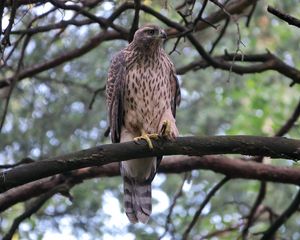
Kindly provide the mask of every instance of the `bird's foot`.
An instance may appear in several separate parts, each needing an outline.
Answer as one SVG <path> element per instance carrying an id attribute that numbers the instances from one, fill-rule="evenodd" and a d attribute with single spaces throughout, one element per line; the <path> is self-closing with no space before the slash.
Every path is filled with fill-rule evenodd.
<path id="1" fill-rule="evenodd" d="M 151 139 L 155 139 L 154 140 L 159 138 L 159 134 L 154 134 L 156 133 L 150 134 L 143 133 L 141 136 L 137 137 L 136 136 L 133 140 L 136 142 L 140 140 L 145 140 L 147 143 L 150 149 L 153 149 L 153 145 Z"/>
<path id="2" fill-rule="evenodd" d="M 175 140 L 178 135 L 179 135 L 178 130 L 174 122 L 173 122 L 169 120 L 164 120 L 161 125 L 160 135 L 164 138 L 172 141 Z"/>
<path id="3" fill-rule="evenodd" d="M 171 122 L 168 120 L 164 120 L 162 125 L 161 132 L 161 136 L 166 138 L 170 138 L 169 137 L 171 134 Z"/>

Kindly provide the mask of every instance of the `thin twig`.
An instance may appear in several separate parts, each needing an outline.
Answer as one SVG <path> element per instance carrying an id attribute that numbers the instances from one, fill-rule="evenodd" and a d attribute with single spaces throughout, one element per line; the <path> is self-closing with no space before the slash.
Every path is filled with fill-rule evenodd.
<path id="1" fill-rule="evenodd" d="M 187 16 L 180 11 L 177 11 L 178 15 L 179 14 L 183 21 L 185 25 L 185 26 L 189 26 L 190 24 L 191 23 L 187 20 Z"/>
<path id="2" fill-rule="evenodd" d="M 240 223 L 234 226 L 230 226 L 221 230 L 217 230 L 207 234 L 207 235 L 200 237 L 200 239 L 198 240 L 205 240 L 210 239 L 214 237 L 218 237 L 218 236 L 222 237 L 222 235 L 226 234 L 224 233 L 236 231 L 241 227 L 242 223 Z"/>
<path id="3" fill-rule="evenodd" d="M 17 9 L 17 0 L 12 0 L 12 6 L 10 14 L 9 22 L 8 25 L 4 31 L 4 35 L 2 41 L 1 39 L 1 43 L 4 47 L 9 46 L 11 45 L 10 40 L 10 34 L 15 20 Z"/>
<path id="4" fill-rule="evenodd" d="M 179 36 L 176 41 L 172 49 L 169 53 L 170 56 L 173 52 L 178 52 L 176 53 L 181 54 L 176 50 L 179 43 L 182 37 L 183 36 Z"/>
<path id="5" fill-rule="evenodd" d="M 91 110 L 95 101 L 96 98 L 98 94 L 106 89 L 106 86 L 102 86 L 104 87 L 101 87 L 95 90 L 93 94 L 92 98 L 89 104 L 89 107 L 87 107 Z"/>
<path id="6" fill-rule="evenodd" d="M 269 228 L 264 234 L 261 240 L 265 240 L 272 239 L 272 238 L 276 232 L 298 209 L 300 204 L 300 191 L 299 189 L 295 197 L 291 203 L 288 207 L 276 220 Z"/>
<path id="7" fill-rule="evenodd" d="M 220 69 L 227 70 L 231 68 L 234 73 L 241 74 L 258 73 L 270 70 L 276 71 L 281 74 L 291 79 L 293 83 L 300 84 L 300 71 L 297 69 L 287 64 L 272 53 L 268 52 L 264 54 L 248 54 L 250 55 L 242 54 L 231 54 L 225 53 L 224 55 L 214 56 L 207 54 L 202 45 L 192 36 L 188 36 L 192 43 L 195 45 L 196 49 L 203 58 L 202 60 L 197 60 L 190 63 L 183 67 L 177 69 L 177 74 L 181 75 L 186 73 L 186 71 L 203 69 L 212 66 Z M 255 64 L 246 66 L 235 64 L 230 64 L 226 61 L 232 61 L 235 55 L 235 61 L 254 62 L 260 62 L 259 64 Z"/>
<path id="8" fill-rule="evenodd" d="M 0 39 L 1 41 L 2 29 L 2 20 L 4 8 L 4 1 L 0 1 Z M 2 48 L 0 45 L 0 54 L 2 52 Z"/>
<path id="9" fill-rule="evenodd" d="M 1 55 L 1 59 L 2 61 L 0 65 L 0 69 L 2 69 L 2 68 L 7 66 L 7 62 L 13 54 L 18 47 L 19 45 L 22 41 L 25 36 L 25 34 L 22 34 L 14 43 L 11 49 L 6 56 L 5 58 L 3 54 Z"/>
<path id="10" fill-rule="evenodd" d="M 134 0 L 134 4 L 135 10 L 134 18 L 132 24 L 129 35 L 129 41 L 130 43 L 133 39 L 135 31 L 138 29 L 139 25 L 139 16 L 141 3 L 140 0 Z"/>
<path id="11" fill-rule="evenodd" d="M 281 128 L 279 129 L 275 135 L 276 136 L 282 136 L 289 132 L 291 129 L 293 127 L 300 116 L 300 99 L 299 101 L 291 116 Z"/>
<path id="12" fill-rule="evenodd" d="M 248 235 L 249 229 L 254 222 L 254 218 L 257 211 L 257 210 L 263 201 L 266 195 L 266 193 L 267 185 L 265 181 L 262 181 L 260 185 L 260 187 L 259 192 L 255 201 L 247 217 L 247 221 L 242 231 L 242 239 L 246 240 Z"/>
<path id="13" fill-rule="evenodd" d="M 168 214 L 166 218 L 165 227 L 164 225 L 165 230 L 163 234 L 159 237 L 159 239 L 163 239 L 163 238 L 167 233 L 169 230 L 169 225 L 171 224 L 172 220 L 172 216 L 173 210 L 176 205 L 178 199 L 182 196 L 183 192 L 183 187 L 185 182 L 186 182 L 188 175 L 188 173 L 186 172 L 183 177 L 182 182 L 178 189 L 173 198 L 173 200 L 169 208 Z"/>
<path id="14" fill-rule="evenodd" d="M 257 1 L 256 0 L 253 4 L 251 9 L 248 15 L 246 23 L 246 27 L 249 27 L 252 17 L 257 5 Z"/>
<path id="15" fill-rule="evenodd" d="M 20 161 L 14 164 L 8 164 L 0 165 L 0 169 L 4 169 L 13 168 L 20 165 L 34 162 L 34 160 L 28 157 L 27 157 L 25 158 L 24 158 Z"/>
<path id="16" fill-rule="evenodd" d="M 52 78 L 49 76 L 43 76 L 37 75 L 33 77 L 41 82 L 50 83 L 54 83 L 63 85 L 72 87 L 76 87 L 84 89 L 89 92 L 91 93 L 95 92 L 94 91 L 93 87 L 87 84 L 78 82 L 72 81 L 69 79 L 58 79 Z"/>
<path id="17" fill-rule="evenodd" d="M 12 79 L 13 80 L 9 83 L 10 85 L 8 95 L 5 100 L 5 105 L 3 113 L 1 118 L 0 125 L 0 134 L 4 125 L 5 120 L 8 110 L 8 108 L 11 96 L 12 93 L 16 83 L 18 82 L 19 78 L 19 74 L 21 69 L 23 65 L 23 61 L 25 56 L 25 51 L 31 37 L 31 35 L 27 35 L 24 40 L 24 42 L 21 51 L 21 55 L 19 59 L 15 75 Z"/>
<path id="18" fill-rule="evenodd" d="M 220 33 L 216 39 L 213 43 L 211 49 L 210 48 L 209 54 L 212 54 L 215 48 L 219 42 L 223 37 L 226 31 L 230 21 L 230 20 L 229 16 L 226 20 L 224 25 L 220 32 Z"/>
<path id="19" fill-rule="evenodd" d="M 198 220 L 202 212 L 202 211 L 206 205 L 210 200 L 222 186 L 230 180 L 230 178 L 226 176 L 210 190 L 206 197 L 199 207 L 194 216 L 191 222 L 188 226 L 184 232 L 182 239 L 184 240 L 188 239 L 188 236 L 192 229 L 194 227 Z"/>
<path id="20" fill-rule="evenodd" d="M 242 231 L 242 238 L 247 240 L 247 236 L 250 228 L 254 221 L 253 220 L 257 211 L 258 207 L 260 206 L 264 199 L 266 194 L 267 188 L 267 183 L 263 180 L 260 185 L 260 189 L 256 199 L 252 207 L 248 216 L 247 217 L 247 221 L 245 226 L 243 230 Z M 295 123 L 298 119 L 300 115 L 300 99 L 299 101 L 291 116 L 280 129 L 276 132 L 275 136 L 282 136 L 289 132 L 294 125 Z M 263 162 L 263 157 L 258 157 L 255 162 Z"/>
<path id="21" fill-rule="evenodd" d="M 198 21 L 203 20 L 202 15 L 206 7 L 208 0 L 203 0 L 203 2 L 200 10 L 198 14 L 193 23 L 193 28 L 197 25 Z"/>
<path id="22" fill-rule="evenodd" d="M 93 14 L 84 9 L 84 8 L 74 4 L 70 5 L 67 5 L 62 2 L 64 1 L 53 0 L 49 0 L 50 3 L 54 6 L 60 9 L 68 10 L 72 10 L 75 11 L 88 18 L 99 24 L 99 25 L 102 29 L 106 29 L 108 26 L 107 22 L 104 19 Z"/>
<path id="23" fill-rule="evenodd" d="M 42 195 L 37 199 L 32 202 L 21 215 L 14 219 L 14 221 L 10 229 L 6 235 L 4 236 L 3 240 L 11 240 L 14 234 L 17 230 L 19 226 L 24 220 L 28 218 L 33 214 L 37 212 L 44 204 L 47 200 L 49 200 L 52 196 L 58 192 L 65 191 L 67 187 L 65 184 L 64 185 L 60 185 L 56 187 L 48 192 Z"/>

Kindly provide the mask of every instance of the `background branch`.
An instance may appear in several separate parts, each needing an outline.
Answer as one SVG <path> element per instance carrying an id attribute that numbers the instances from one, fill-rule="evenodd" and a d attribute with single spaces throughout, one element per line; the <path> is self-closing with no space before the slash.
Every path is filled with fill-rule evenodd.
<path id="1" fill-rule="evenodd" d="M 300 28 L 300 20 L 285 13 L 283 13 L 276 9 L 271 6 L 268 6 L 267 11 L 276 16 L 282 20 L 286 22 L 290 25 L 293 25 L 299 28 Z"/>
<path id="2" fill-rule="evenodd" d="M 276 232 L 291 216 L 294 213 L 298 210 L 300 203 L 300 192 L 298 189 L 298 191 L 292 202 L 288 207 L 276 220 L 264 234 L 261 240 L 267 240 L 272 238 Z"/>
<path id="3" fill-rule="evenodd" d="M 289 78 L 292 85 L 300 83 L 300 75 L 296 51 L 297 40 L 284 21 L 274 25 L 272 14 L 288 23 L 299 27 L 299 19 L 291 16 L 298 11 L 290 5 L 285 5 L 286 12 L 276 10 L 263 1 L 253 0 L 200 0 L 182 0 L 176 8 L 170 1 L 123 1 L 81 0 L 62 1 L 56 0 L 13 0 L 0 2 L 0 41 L 2 46 L 0 90 L 9 89 L 9 95 L 1 95 L 0 106 L 4 111 L 0 124 L 1 128 L 7 115 L 1 138 L 0 168 L 5 169 L 0 175 L 0 212 L 15 207 L 5 213 L 0 229 L 0 235 L 11 238 L 20 224 L 37 211 L 45 202 L 44 196 L 64 185 L 67 191 L 88 179 L 120 176 L 118 162 L 127 159 L 148 156 L 182 154 L 186 155 L 165 157 L 158 171 L 165 174 L 185 174 L 184 180 L 177 183 L 179 188 L 171 202 L 167 214 L 159 213 L 164 218 L 149 222 L 149 226 L 155 228 L 153 234 L 179 239 L 188 227 L 200 239 L 214 237 L 232 236 L 247 239 L 250 227 L 260 224 L 270 225 L 266 232 L 254 233 L 264 238 L 274 237 L 276 232 L 299 207 L 297 197 L 292 201 L 284 195 L 293 193 L 294 186 L 286 186 L 283 191 L 278 187 L 276 195 L 281 202 L 292 202 L 279 217 L 275 204 L 264 204 L 268 189 L 279 183 L 300 185 L 300 174 L 297 164 L 287 160 L 279 163 L 290 167 L 277 166 L 278 161 L 263 158 L 267 156 L 290 160 L 300 159 L 299 140 L 248 136 L 230 136 L 197 138 L 189 137 L 177 139 L 174 143 L 161 140 L 155 142 L 155 149 L 151 152 L 144 142 L 101 146 L 80 151 L 73 151 L 105 142 L 102 137 L 106 127 L 105 106 L 100 102 L 92 109 L 95 100 L 104 89 L 108 65 L 112 55 L 132 39 L 140 23 L 152 22 L 164 27 L 168 35 L 167 48 L 182 55 L 171 56 L 177 68 L 177 72 L 182 75 L 192 71 L 207 69 L 179 77 L 182 87 L 183 104 L 178 115 L 178 126 L 182 135 L 194 134 L 209 135 L 243 132 L 271 134 L 273 127 L 287 119 L 275 135 L 282 136 L 295 126 L 300 113 L 300 101 L 291 116 L 284 116 L 297 99 L 297 87 L 285 89 L 286 85 L 281 79 Z M 210 195 L 205 189 L 214 189 L 215 177 L 218 173 L 231 180 L 229 202 L 235 203 L 233 208 L 225 206 L 223 214 L 216 211 L 228 196 L 221 192 L 216 197 L 218 204 L 211 202 L 216 208 L 203 215 L 203 226 L 196 228 L 202 208 L 212 199 L 208 196 L 200 206 L 190 207 L 184 217 L 177 215 L 182 207 L 186 207 L 187 196 Z M 94 204 L 92 197 L 77 198 L 78 189 L 95 183 L 91 182 L 72 190 L 78 201 L 72 206 L 60 211 L 60 198 L 53 198 L 49 205 L 55 211 L 44 217 L 39 213 L 30 219 L 34 224 L 41 220 L 55 226 L 55 221 L 67 213 L 72 217 L 83 208 L 73 207 L 79 204 Z M 81 215 L 80 220 L 72 219 L 79 229 L 98 238 L 104 233 L 99 225 L 91 231 L 92 218 L 88 219 L 88 227 L 84 221 L 92 210 L 86 209 L 87 216 Z M 245 178 L 258 181 L 254 188 L 253 201 L 234 194 L 234 190 L 253 187 Z M 106 191 L 118 198 L 120 193 L 112 187 L 119 186 L 119 179 L 112 179 L 113 185 L 99 184 L 100 192 Z M 220 216 L 239 214 L 242 218 L 222 222 L 223 230 L 212 220 L 216 213 Z M 173 179 L 180 180 L 176 175 L 164 179 L 160 190 L 170 195 L 169 183 Z M 223 70 L 235 79 L 227 83 L 218 81 Z M 215 154 L 245 154 L 253 156 L 237 159 Z M 260 110 L 249 118 L 247 110 L 241 108 L 250 101 L 251 111 Z M 193 188 L 187 193 L 184 187 L 187 177 Z M 27 230 L 20 228 L 19 232 L 21 239 L 29 234 Z M 208 101 L 205 94 L 215 91 L 216 97 Z M 105 195 L 97 202 L 104 211 Z M 256 52 L 269 47 L 273 52 L 258 54 Z M 289 136 L 297 137 L 300 133 L 295 127 Z M 233 49 L 233 53 L 220 54 L 226 48 Z M 254 75 L 242 78 L 229 73 Z M 266 88 L 256 91 L 255 84 L 261 84 Z M 13 226 L 7 227 L 6 220 L 13 220 Z M 290 221 L 287 226 L 296 229 L 296 224 Z M 283 227 L 285 233 L 291 234 L 292 230 Z M 157 230 L 163 226 L 165 231 L 163 235 Z M 271 90 L 278 93 L 277 97 L 271 96 Z M 236 178 L 242 179 L 235 189 Z M 252 18 L 256 26 L 248 26 Z M 246 55 L 242 50 L 244 38 Z M 137 230 L 136 226 L 129 226 L 130 230 Z M 276 103 L 274 110 L 268 105 Z M 244 23 L 249 28 L 240 28 Z M 90 100 L 90 111 L 86 110 Z M 70 151 L 68 155 L 58 155 Z M 186 126 L 186 121 L 192 125 Z M 222 25 L 222 29 L 215 29 Z"/>
<path id="4" fill-rule="evenodd" d="M 134 158 L 138 158 L 154 156 L 179 155 L 195 155 L 232 154 L 242 154 L 256 156 L 269 156 L 275 158 L 284 158 L 296 160 L 300 159 L 300 153 L 299 151 L 300 141 L 291 139 L 274 137 L 238 136 L 215 136 L 211 137 L 183 137 L 177 138 L 175 142 L 170 142 L 162 140 L 154 141 L 154 149 L 151 151 L 143 141 L 138 144 L 134 142 L 130 142 L 115 144 L 109 144 L 80 151 L 69 154 L 27 164 L 1 173 L 0 180 L 0 191 L 3 192 L 13 187 L 56 174 L 72 170 L 90 166 L 99 166 L 114 162 L 117 162 Z M 31 174 L 33 171 L 35 174 Z"/>
<path id="5" fill-rule="evenodd" d="M 249 229 L 254 222 L 254 218 L 257 212 L 259 207 L 265 198 L 267 189 L 267 183 L 263 180 L 260 185 L 259 191 L 255 201 L 247 217 L 247 221 L 242 231 L 242 237 L 243 239 L 247 239 L 247 237 Z M 299 101 L 293 112 L 290 117 L 277 132 L 274 136 L 282 136 L 289 132 L 295 124 L 298 119 L 300 115 L 300 99 Z M 254 159 L 258 162 L 263 162 L 263 157 L 258 157 L 260 158 Z"/>
<path id="6" fill-rule="evenodd" d="M 211 170 L 217 173 L 223 174 L 232 178 L 250 179 L 284 183 L 299 185 L 300 179 L 300 170 L 296 168 L 278 167 L 254 162 L 250 162 L 237 159 L 233 159 L 222 156 L 202 156 L 197 157 L 179 156 L 173 156 L 164 158 L 158 170 L 159 173 L 181 173 L 199 169 Z M 77 170 L 68 175 L 60 174 L 25 184 L 11 189 L 0 195 L 0 212 L 5 210 L 18 202 L 25 201 L 33 197 L 36 197 L 65 182 L 71 182 L 74 184 L 78 184 L 85 180 L 97 177 L 110 177 L 119 176 L 119 167 L 117 163 L 109 164 L 97 167 L 88 167 Z"/>
<path id="7" fill-rule="evenodd" d="M 14 234 L 18 229 L 19 225 L 26 219 L 30 217 L 31 215 L 35 213 L 43 206 L 46 201 L 50 199 L 53 195 L 57 193 L 57 192 L 64 191 L 67 189 L 65 185 L 60 185 L 52 189 L 48 192 L 43 194 L 39 197 L 31 202 L 26 208 L 25 210 L 21 215 L 14 219 L 13 223 L 7 234 L 3 237 L 3 240 L 10 240 L 12 239 Z"/>
<path id="8" fill-rule="evenodd" d="M 227 177 L 224 177 L 221 181 L 216 184 L 208 193 L 206 197 L 200 205 L 196 212 L 195 212 L 194 216 L 192 220 L 184 232 L 182 240 L 187 240 L 190 233 L 193 227 L 194 227 L 198 220 L 204 208 L 210 200 L 216 193 L 221 187 L 231 179 Z"/>

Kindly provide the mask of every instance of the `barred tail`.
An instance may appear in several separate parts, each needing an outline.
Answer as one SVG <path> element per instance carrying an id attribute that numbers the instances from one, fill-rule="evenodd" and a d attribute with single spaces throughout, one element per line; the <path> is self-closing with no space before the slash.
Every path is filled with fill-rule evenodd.
<path id="1" fill-rule="evenodd" d="M 141 183 L 136 182 L 125 176 L 123 176 L 124 188 L 124 201 L 125 211 L 127 216 L 131 223 L 134 223 L 141 222 L 145 224 L 148 222 L 152 209 L 151 198 L 151 182 L 149 181 Z"/>

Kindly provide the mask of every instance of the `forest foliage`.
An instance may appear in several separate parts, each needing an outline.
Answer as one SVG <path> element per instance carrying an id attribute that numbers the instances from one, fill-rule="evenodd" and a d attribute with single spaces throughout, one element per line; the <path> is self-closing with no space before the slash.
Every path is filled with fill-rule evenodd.
<path id="1" fill-rule="evenodd" d="M 254 1 L 236 14 L 225 13 L 231 4 L 239 4 L 236 0 L 224 1 L 123 1 L 79 0 L 69 1 L 50 0 L 46 1 L 21 1 L 11 0 L 2 2 L 2 53 L 0 81 L 11 81 L 13 88 L 7 105 L 7 99 L 0 99 L 0 114 L 3 124 L 0 134 L 0 165 L 15 164 L 25 158 L 39 160 L 80 150 L 111 142 L 103 136 L 107 128 L 107 117 L 104 92 L 108 68 L 113 55 L 127 45 L 137 5 L 145 6 L 139 11 L 139 26 L 150 22 L 164 27 L 170 36 L 164 45 L 176 67 L 182 91 L 182 101 L 177 113 L 178 128 L 181 136 L 243 135 L 274 136 L 292 115 L 299 102 L 299 74 L 298 82 L 287 73 L 271 68 L 260 71 L 258 66 L 275 61 L 259 60 L 247 60 L 247 56 L 271 54 L 295 70 L 300 69 L 299 47 L 300 29 L 289 24 L 267 11 L 267 6 L 273 6 L 292 16 L 300 16 L 300 7 L 297 0 L 283 1 Z M 158 174 L 153 183 L 153 214 L 148 225 L 129 225 L 122 207 L 122 182 L 120 177 L 95 177 L 73 185 L 68 189 L 51 193 L 34 214 L 24 220 L 13 235 L 15 239 L 61 239 L 177 239 L 183 238 L 199 207 L 218 183 L 224 184 L 205 205 L 198 220 L 189 233 L 190 239 L 237 239 L 242 236 L 246 239 L 262 239 L 266 232 L 297 196 L 298 186 L 279 183 L 266 183 L 255 180 L 224 178 L 224 175 L 205 170 L 195 170 L 179 174 Z M 211 56 L 218 59 L 230 53 L 234 59 L 220 61 L 245 67 L 254 66 L 254 72 L 239 74 L 234 68 L 224 69 L 208 64 L 186 35 L 191 34 Z M 5 236 L 16 218 L 38 201 L 38 197 L 17 203 L 0 214 L 0 236 Z M 300 224 L 299 200 L 296 212 L 278 229 L 275 239 L 300 239 L 299 228 Z M 202 16 L 198 21 L 204 28 L 180 35 L 179 30 L 151 13 L 150 9 L 189 30 L 204 5 Z M 263 158 L 262 163 L 299 169 L 299 163 L 290 160 Z M 109 19 L 114 12 L 127 4 L 132 4 L 106 28 L 101 25 L 104 19 Z M 218 11 L 229 15 L 210 25 L 202 22 Z M 259 193 L 264 195 L 256 210 L 251 223 L 245 233 L 251 211 Z M 297 139 L 300 135 L 296 119 L 294 125 L 284 136 Z M 16 9 L 14 20 L 9 36 L 9 44 L 3 40 L 14 9 Z M 251 162 L 251 156 L 230 156 Z M 98 37 L 108 32 L 113 33 L 101 42 Z M 190 68 L 190 62 L 205 61 Z M 44 64 L 40 71 L 29 71 Z"/>

